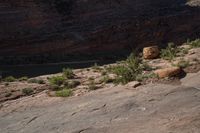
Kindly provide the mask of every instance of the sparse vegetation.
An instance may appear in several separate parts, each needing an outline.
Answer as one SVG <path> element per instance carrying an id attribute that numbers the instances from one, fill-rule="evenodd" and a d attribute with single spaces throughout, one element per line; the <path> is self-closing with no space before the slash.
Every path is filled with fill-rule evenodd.
<path id="1" fill-rule="evenodd" d="M 63 68 L 63 76 L 67 78 L 68 79 L 73 79 L 75 75 L 73 72 L 73 70 L 69 68 Z"/>
<path id="2" fill-rule="evenodd" d="M 28 95 L 30 95 L 35 91 L 31 88 L 25 88 L 23 89 L 22 90 L 23 94 Z"/>
<path id="3" fill-rule="evenodd" d="M 92 69 L 95 71 L 101 71 L 102 70 L 98 64 L 96 62 L 93 67 L 92 65 Z"/>
<path id="4" fill-rule="evenodd" d="M 15 82 L 16 80 L 17 79 L 12 76 L 9 76 L 3 79 L 5 80 L 3 81 L 8 82 Z"/>
<path id="5" fill-rule="evenodd" d="M 102 83 L 110 83 L 114 82 L 114 79 L 113 79 L 108 76 L 104 76 L 101 80 Z"/>
<path id="6" fill-rule="evenodd" d="M 162 58 L 166 60 L 170 60 L 170 61 L 174 59 L 177 55 L 178 49 L 175 45 L 174 43 L 168 43 L 168 45 L 166 49 L 162 49 L 161 52 L 161 56 L 160 54 L 161 58 Z"/>
<path id="7" fill-rule="evenodd" d="M 72 81 L 65 82 L 64 85 L 65 87 L 70 88 L 71 88 L 71 89 L 76 87 L 81 84 L 80 82 L 76 80 L 72 80 Z"/>
<path id="8" fill-rule="evenodd" d="M 141 61 L 138 57 L 136 57 L 134 53 L 132 53 L 123 64 L 122 64 L 112 67 L 111 71 L 118 76 L 116 77 L 115 82 L 116 83 L 120 83 L 125 84 L 131 81 L 136 80 L 137 76 L 141 74 L 142 74 L 143 69 L 144 69 L 143 65 Z"/>
<path id="9" fill-rule="evenodd" d="M 100 87 L 96 86 L 96 85 L 94 81 L 90 81 L 89 86 L 88 84 L 88 89 L 91 90 L 96 90 Z"/>
<path id="10" fill-rule="evenodd" d="M 28 82 L 29 83 L 44 84 L 45 84 L 44 80 L 40 79 L 32 78 L 33 79 L 29 79 Z"/>
<path id="11" fill-rule="evenodd" d="M 65 88 L 64 89 L 57 91 L 56 92 L 56 96 L 59 97 L 68 97 L 72 95 L 73 94 L 72 90 Z"/>
<path id="12" fill-rule="evenodd" d="M 55 77 L 51 77 L 49 80 L 50 84 L 53 85 L 58 85 L 59 86 L 63 84 L 65 80 L 66 79 L 62 76 L 53 76 Z"/>
<path id="13" fill-rule="evenodd" d="M 19 77 L 18 81 L 27 81 L 28 79 L 29 78 L 25 76 L 20 78 Z"/>
<path id="14" fill-rule="evenodd" d="M 101 75 L 104 76 L 108 73 L 104 70 L 104 71 L 101 72 Z"/>
<path id="15" fill-rule="evenodd" d="M 189 61 L 184 61 L 186 60 L 182 59 L 176 64 L 174 65 L 177 66 L 181 68 L 185 68 L 189 66 L 190 65 Z"/>
<path id="16" fill-rule="evenodd" d="M 192 47 L 190 48 L 196 48 L 200 47 L 200 39 L 197 39 L 193 41 L 189 41 L 188 39 L 187 44 L 188 44 Z"/>
<path id="17" fill-rule="evenodd" d="M 158 78 L 158 75 L 154 74 L 156 73 L 150 72 L 152 73 L 145 74 L 141 74 L 137 76 L 136 80 L 138 81 L 142 81 L 147 79 Z"/>

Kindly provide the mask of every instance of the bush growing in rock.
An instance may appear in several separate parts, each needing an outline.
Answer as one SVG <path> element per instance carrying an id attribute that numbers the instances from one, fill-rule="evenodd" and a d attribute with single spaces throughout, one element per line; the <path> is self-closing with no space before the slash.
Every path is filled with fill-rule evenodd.
<path id="1" fill-rule="evenodd" d="M 34 79 L 30 79 L 29 78 L 28 83 L 30 83 L 43 84 L 45 84 L 44 80 L 40 79 L 38 79 L 32 78 Z"/>
<path id="2" fill-rule="evenodd" d="M 115 78 L 115 83 L 119 83 L 126 84 L 131 81 L 136 80 L 137 76 L 141 74 L 144 69 L 144 66 L 143 68 L 141 60 L 137 57 L 136 57 L 134 53 L 132 53 L 123 64 L 122 64 L 115 66 L 111 69 L 112 72 L 117 75 L 116 80 Z"/>
<path id="3" fill-rule="evenodd" d="M 193 41 L 188 41 L 187 44 L 189 44 L 192 48 L 196 48 L 200 47 L 200 39 L 197 39 Z"/>
<path id="4" fill-rule="evenodd" d="M 28 95 L 30 95 L 35 91 L 31 88 L 25 88 L 23 89 L 22 90 L 23 94 Z"/>
<path id="5" fill-rule="evenodd" d="M 49 78 L 49 81 L 51 85 L 58 85 L 59 86 L 63 84 L 65 80 L 66 79 L 62 76 L 56 76 Z"/>
<path id="6" fill-rule="evenodd" d="M 63 68 L 63 76 L 67 78 L 67 79 L 71 79 L 74 78 L 74 74 L 72 70 L 73 69 L 67 68 Z"/>
<path id="7" fill-rule="evenodd" d="M 16 80 L 17 79 L 12 76 L 9 76 L 5 78 L 4 81 L 7 82 L 15 82 Z"/>
<path id="8" fill-rule="evenodd" d="M 56 92 L 56 96 L 61 97 L 68 97 L 72 95 L 73 94 L 72 90 L 65 88 L 64 89 L 57 91 Z"/>
<path id="9" fill-rule="evenodd" d="M 25 76 L 20 78 L 19 77 L 18 81 L 27 81 L 28 79 L 29 78 Z"/>
<path id="10" fill-rule="evenodd" d="M 169 43 L 166 49 L 162 49 L 161 52 L 161 56 L 160 54 L 161 58 L 168 60 L 170 60 L 170 61 L 174 59 L 177 55 L 178 51 L 178 48 L 173 44 L 175 43 Z"/>

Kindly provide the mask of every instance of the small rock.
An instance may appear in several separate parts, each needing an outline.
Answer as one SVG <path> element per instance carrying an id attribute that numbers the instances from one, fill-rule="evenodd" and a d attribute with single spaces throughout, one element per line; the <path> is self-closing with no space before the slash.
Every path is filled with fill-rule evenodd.
<path id="1" fill-rule="evenodd" d="M 150 47 L 145 47 L 143 50 L 143 58 L 146 59 L 154 59 L 158 57 L 159 55 L 159 51 L 160 53 L 158 46 L 152 46 Z"/>
<path id="2" fill-rule="evenodd" d="M 181 68 L 179 67 L 172 67 L 168 68 L 160 69 L 153 72 L 159 76 L 159 78 L 163 78 L 170 77 L 178 75 L 181 71 Z"/>
<path id="3" fill-rule="evenodd" d="M 127 85 L 128 87 L 132 87 L 135 88 L 141 85 L 141 83 L 137 81 L 131 81 L 133 82 L 129 82 Z"/>

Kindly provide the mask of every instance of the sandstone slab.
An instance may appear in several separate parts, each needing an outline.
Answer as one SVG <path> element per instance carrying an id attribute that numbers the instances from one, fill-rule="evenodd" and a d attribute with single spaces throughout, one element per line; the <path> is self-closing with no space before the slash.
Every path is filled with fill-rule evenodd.
<path id="1" fill-rule="evenodd" d="M 178 75 L 181 71 L 181 68 L 179 67 L 171 67 L 167 68 L 159 69 L 153 72 L 159 76 L 159 78 L 161 78 L 170 77 Z"/>

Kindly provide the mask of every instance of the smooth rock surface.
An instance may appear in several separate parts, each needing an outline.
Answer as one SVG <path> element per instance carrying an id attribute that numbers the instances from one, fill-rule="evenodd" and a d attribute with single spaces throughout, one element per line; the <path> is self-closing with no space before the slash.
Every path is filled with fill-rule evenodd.
<path id="1" fill-rule="evenodd" d="M 190 78 L 186 77 L 183 85 L 177 85 L 177 86 L 158 84 L 151 84 L 139 87 L 137 90 L 127 90 L 120 86 L 107 89 L 103 89 L 95 91 L 84 96 L 77 97 L 73 97 L 66 99 L 57 99 L 46 97 L 43 95 L 34 97 L 24 98 L 18 100 L 5 103 L 1 105 L 0 114 L 0 133 L 36 133 L 40 132 L 45 133 L 106 133 L 177 133 L 200 133 L 200 90 L 198 89 L 200 81 L 199 75 L 193 73 Z M 190 84 L 188 83 L 193 83 L 188 86 L 184 86 L 184 84 Z"/>

